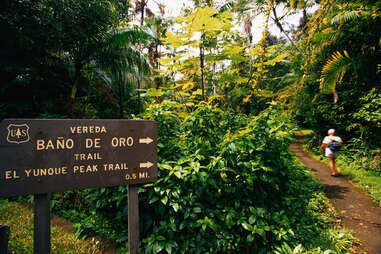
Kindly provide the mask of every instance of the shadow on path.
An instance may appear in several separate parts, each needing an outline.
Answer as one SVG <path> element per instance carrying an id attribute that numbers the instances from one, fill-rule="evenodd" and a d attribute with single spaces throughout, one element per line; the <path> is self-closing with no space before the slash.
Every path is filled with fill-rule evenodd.
<path id="1" fill-rule="evenodd" d="M 303 151 L 303 137 L 301 133 L 297 133 L 295 143 L 289 147 L 290 151 L 295 153 L 299 161 L 300 161 L 314 172 L 315 178 L 323 184 L 325 193 L 335 208 L 342 218 L 346 228 L 353 230 L 353 235 L 362 241 L 369 254 L 381 254 L 381 208 L 370 198 L 368 194 L 354 186 L 354 185 L 343 176 L 335 177 L 331 177 L 329 168 L 321 162 L 312 158 L 309 154 Z"/>
<path id="2" fill-rule="evenodd" d="M 350 191 L 348 187 L 344 187 L 339 185 L 323 185 L 324 187 L 324 191 L 329 199 L 344 199 L 345 197 L 344 193 Z"/>

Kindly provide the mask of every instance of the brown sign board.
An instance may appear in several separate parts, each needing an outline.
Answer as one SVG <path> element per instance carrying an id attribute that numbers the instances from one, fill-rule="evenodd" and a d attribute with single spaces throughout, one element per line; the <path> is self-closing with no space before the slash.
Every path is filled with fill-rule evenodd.
<path id="1" fill-rule="evenodd" d="M 5 119 L 0 124 L 0 195 L 5 197 L 19 195 L 58 192 L 77 189 L 104 187 L 152 182 L 157 178 L 157 125 L 155 121 L 141 120 L 125 120 L 51 119 Z"/>

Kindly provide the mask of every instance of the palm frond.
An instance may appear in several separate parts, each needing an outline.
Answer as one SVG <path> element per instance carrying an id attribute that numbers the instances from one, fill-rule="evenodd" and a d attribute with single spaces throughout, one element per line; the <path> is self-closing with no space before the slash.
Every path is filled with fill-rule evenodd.
<path id="1" fill-rule="evenodd" d="M 314 3 L 313 1 L 299 0 L 290 0 L 288 4 L 291 9 L 295 9 L 299 8 L 299 9 L 311 7 L 315 4 Z"/>
<path id="2" fill-rule="evenodd" d="M 107 69 L 111 72 L 115 73 L 120 72 L 127 72 L 136 73 L 135 68 L 138 68 L 139 73 L 145 74 L 149 73 L 149 65 L 147 60 L 145 56 L 138 51 L 131 48 L 121 48 L 117 49 L 110 49 L 104 52 L 97 60 L 98 65 L 103 69 Z"/>
<path id="3" fill-rule="evenodd" d="M 370 13 L 367 11 L 357 10 L 354 10 L 350 11 L 344 11 L 333 17 L 331 21 L 331 24 L 335 24 L 346 23 L 350 21 L 352 21 L 362 16 L 368 16 Z"/>
<path id="4" fill-rule="evenodd" d="M 338 51 L 334 52 L 330 58 L 326 62 L 322 69 L 321 75 L 320 88 L 322 93 L 331 93 L 336 94 L 336 87 L 337 83 L 341 82 L 342 78 L 352 62 L 352 60 L 349 56 L 346 50 L 344 50 L 344 55 Z"/>
<path id="5" fill-rule="evenodd" d="M 113 33 L 110 33 L 110 37 L 107 41 L 107 45 L 112 45 L 120 47 L 120 46 L 135 45 L 141 43 L 143 43 L 153 38 L 152 33 L 151 31 L 144 31 L 140 29 L 134 28 L 126 28 L 128 29 L 114 31 Z"/>
<path id="6" fill-rule="evenodd" d="M 234 1 L 230 1 L 226 3 L 225 3 L 221 6 L 218 8 L 219 12 L 230 11 L 232 11 L 236 5 Z"/>
<path id="7" fill-rule="evenodd" d="M 251 0 L 241 0 L 239 1 L 231 0 L 218 7 L 219 12 L 230 11 L 236 11 L 240 13 L 251 10 L 253 9 L 253 5 L 252 7 L 253 1 Z"/>
<path id="8" fill-rule="evenodd" d="M 128 86 L 128 84 L 136 84 L 136 80 L 150 73 L 150 67 L 146 56 L 136 47 L 133 45 L 139 45 L 139 42 L 144 39 L 149 37 L 149 34 L 143 31 L 136 29 L 127 29 L 129 30 L 115 31 L 105 38 L 103 49 L 93 58 L 92 65 L 98 69 L 97 73 L 99 74 L 102 79 L 114 89 L 123 84 Z"/>

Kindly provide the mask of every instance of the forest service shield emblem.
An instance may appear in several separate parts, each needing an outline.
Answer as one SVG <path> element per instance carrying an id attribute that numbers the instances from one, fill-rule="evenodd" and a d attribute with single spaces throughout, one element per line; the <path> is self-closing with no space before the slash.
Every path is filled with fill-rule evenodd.
<path id="1" fill-rule="evenodd" d="M 30 127 L 26 124 L 11 124 L 6 128 L 8 129 L 8 133 L 7 140 L 9 143 L 14 143 L 18 144 L 22 143 L 27 142 L 30 140 L 29 131 Z"/>

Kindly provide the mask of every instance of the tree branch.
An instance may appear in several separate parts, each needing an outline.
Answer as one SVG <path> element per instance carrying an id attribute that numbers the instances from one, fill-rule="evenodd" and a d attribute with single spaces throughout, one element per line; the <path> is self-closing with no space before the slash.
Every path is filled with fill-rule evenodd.
<path id="1" fill-rule="evenodd" d="M 306 62 L 308 60 L 302 51 L 289 36 L 288 33 L 286 33 L 280 21 L 280 20 L 277 15 L 276 9 L 274 5 L 272 5 L 272 10 L 274 17 L 272 17 L 272 19 L 280 30 L 286 37 L 289 40 L 293 46 L 299 53 L 303 58 Z"/>

